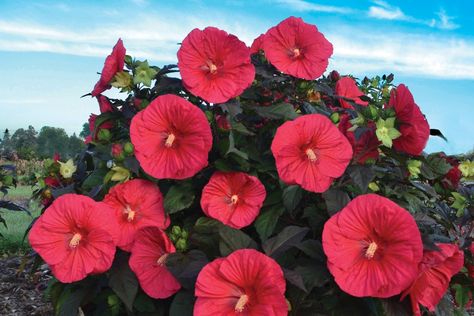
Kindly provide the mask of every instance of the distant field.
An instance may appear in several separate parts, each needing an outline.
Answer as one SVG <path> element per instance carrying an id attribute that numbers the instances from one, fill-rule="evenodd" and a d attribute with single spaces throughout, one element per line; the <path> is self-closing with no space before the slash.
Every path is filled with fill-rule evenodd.
<path id="1" fill-rule="evenodd" d="M 26 240 L 23 244 L 22 239 L 25 231 L 31 222 L 33 218 L 39 215 L 40 209 L 37 203 L 33 201 L 29 201 L 33 190 L 30 186 L 18 186 L 17 188 L 10 190 L 8 196 L 2 197 L 4 195 L 0 193 L 0 197 L 27 207 L 31 212 L 33 217 L 30 217 L 27 213 L 21 212 L 13 212 L 0 208 L 1 215 L 6 221 L 8 228 L 5 228 L 4 225 L 0 224 L 0 233 L 4 236 L 0 238 L 0 254 L 11 253 L 15 253 L 19 251 L 26 251 L 29 247 Z"/>

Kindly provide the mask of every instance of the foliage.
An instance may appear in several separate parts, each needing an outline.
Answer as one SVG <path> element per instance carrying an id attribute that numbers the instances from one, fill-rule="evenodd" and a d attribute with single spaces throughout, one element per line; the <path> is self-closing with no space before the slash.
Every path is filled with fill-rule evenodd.
<path id="1" fill-rule="evenodd" d="M 253 54 L 251 59 L 256 71 L 255 82 L 239 96 L 223 104 L 212 104 L 187 92 L 180 79 L 169 75 L 178 71 L 177 65 L 167 65 L 160 68 L 126 56 L 124 72 L 134 78 L 123 83 L 123 74 L 118 77 L 123 99 L 110 99 L 113 110 L 97 116 L 93 135 L 98 135 L 75 160 L 77 170 L 71 179 L 60 178 L 58 162 L 48 161 L 41 177 L 36 195 L 47 206 L 60 195 L 71 192 L 87 195 L 100 202 L 113 185 L 131 178 L 147 179 L 156 183 L 163 194 L 165 209 L 170 216 L 172 225 L 166 232 L 175 243 L 178 252 L 169 257 L 166 265 L 184 288 L 170 299 L 151 299 L 137 286 L 137 282 L 126 264 L 126 254 L 118 251 L 112 270 L 104 274 L 92 276 L 72 284 L 51 283 L 50 292 L 57 314 L 75 313 L 80 306 L 85 313 L 117 315 L 153 313 L 157 315 L 188 315 L 194 302 L 193 291 L 196 278 L 201 268 L 208 262 L 242 248 L 255 248 L 275 259 L 284 270 L 287 283 L 286 296 L 291 306 L 290 315 L 403 315 L 408 299 L 401 301 L 399 296 L 390 299 L 360 298 L 351 297 L 338 287 L 327 268 L 321 240 L 324 223 L 356 196 L 370 192 L 385 196 L 411 212 L 422 234 L 425 249 L 436 249 L 434 242 L 454 243 L 465 251 L 472 243 L 474 224 L 474 185 L 465 178 L 457 186 L 446 176 L 458 162 L 472 157 L 448 157 L 441 152 L 414 156 L 395 150 L 391 141 L 399 136 L 394 112 L 386 107 L 393 84 L 393 75 L 364 78 L 358 85 L 369 105 L 364 107 L 347 100 L 354 108 L 349 109 L 339 106 L 341 96 L 335 94 L 335 75 L 323 76 L 316 80 L 303 80 L 281 73 L 266 60 L 263 54 Z M 337 125 L 346 114 L 353 123 L 356 139 L 368 127 L 386 128 L 378 148 L 378 158 L 359 163 L 354 159 L 341 177 L 335 180 L 329 190 L 321 194 L 306 191 L 297 185 L 287 185 L 280 180 L 270 148 L 275 131 L 284 122 L 310 113 L 319 113 L 328 117 Z M 157 97 L 165 94 L 174 94 L 185 98 L 204 111 L 212 129 L 213 147 L 210 153 L 208 166 L 188 180 L 154 179 L 141 169 L 130 143 L 130 120 Z M 233 229 L 205 216 L 199 204 L 203 187 L 215 170 L 245 172 L 258 177 L 265 186 L 267 196 L 259 215 L 253 224 L 240 230 Z M 465 293 L 474 291 L 472 278 L 462 271 L 453 278 L 450 286 L 465 303 Z M 42 128 L 37 143 L 48 148 L 51 143 L 65 141 L 66 135 L 51 128 Z M 218 124 L 217 117 L 223 117 L 229 122 L 230 130 Z M 47 177 L 58 179 L 58 185 L 47 184 Z M 473 264 L 473 256 L 466 251 L 466 263 Z M 461 314 L 465 306 L 452 304 Z M 40 149 L 43 155 L 53 155 L 48 149 Z M 104 128 L 102 123 L 113 122 L 112 127 Z M 118 143 L 123 150 L 112 151 Z"/>

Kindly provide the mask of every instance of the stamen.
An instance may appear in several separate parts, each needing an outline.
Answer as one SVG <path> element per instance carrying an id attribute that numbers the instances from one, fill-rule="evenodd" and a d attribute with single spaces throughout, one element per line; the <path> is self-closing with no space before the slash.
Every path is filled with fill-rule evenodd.
<path id="1" fill-rule="evenodd" d="M 308 148 L 305 152 L 308 158 L 311 162 L 315 162 L 317 159 L 317 157 L 315 153 L 312 149 Z"/>
<path id="2" fill-rule="evenodd" d="M 241 295 L 235 306 L 235 311 L 238 312 L 243 312 L 244 308 L 245 310 L 245 305 L 248 303 L 249 299 L 250 298 L 246 295 L 244 294 L 242 295 Z"/>
<path id="3" fill-rule="evenodd" d="M 371 242 L 368 247 L 366 251 L 365 255 L 367 259 L 371 259 L 373 258 L 378 247 L 378 246 L 375 242 Z"/>
<path id="4" fill-rule="evenodd" d="M 170 133 L 167 138 L 165 142 L 165 146 L 167 147 L 171 147 L 172 146 L 174 141 L 175 141 L 175 137 L 176 138 L 174 134 Z"/>
<path id="5" fill-rule="evenodd" d="M 157 263 L 160 266 L 164 266 L 166 262 L 167 258 L 169 255 L 169 253 L 166 253 L 164 254 L 158 258 Z"/>
<path id="6" fill-rule="evenodd" d="M 136 213 L 136 211 L 133 211 L 128 204 L 125 209 L 125 214 L 127 214 L 127 221 L 130 222 L 134 220 Z"/>
<path id="7" fill-rule="evenodd" d="M 231 198 L 232 205 L 233 204 L 235 205 L 238 201 L 239 200 L 238 195 L 232 195 Z"/>
<path id="8" fill-rule="evenodd" d="M 209 71 L 212 75 L 213 74 L 217 71 L 217 66 L 212 63 L 210 63 L 209 66 Z"/>
<path id="9" fill-rule="evenodd" d="M 293 51 L 293 57 L 296 58 L 300 56 L 301 54 L 300 49 L 296 48 L 294 48 Z"/>
<path id="10" fill-rule="evenodd" d="M 79 245 L 81 238 L 82 240 L 82 235 L 78 233 L 75 233 L 69 243 L 69 245 L 71 248 L 75 248 Z"/>

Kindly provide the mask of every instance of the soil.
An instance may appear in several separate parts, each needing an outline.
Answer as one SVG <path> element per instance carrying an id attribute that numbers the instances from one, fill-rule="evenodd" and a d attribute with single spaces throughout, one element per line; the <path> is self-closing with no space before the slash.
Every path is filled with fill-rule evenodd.
<path id="1" fill-rule="evenodd" d="M 19 268 L 22 262 L 23 256 L 0 257 L 0 315 L 5 316 L 24 316 L 22 315 L 37 316 L 54 315 L 53 309 L 51 304 L 44 296 L 45 290 L 51 277 L 50 272 L 45 264 L 34 271 L 31 271 L 31 264 L 27 264 L 25 269 L 22 272 Z"/>

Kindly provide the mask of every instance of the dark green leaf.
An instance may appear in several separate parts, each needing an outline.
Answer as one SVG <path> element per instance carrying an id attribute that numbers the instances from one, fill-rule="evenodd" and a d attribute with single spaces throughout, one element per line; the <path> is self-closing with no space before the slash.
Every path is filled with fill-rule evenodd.
<path id="1" fill-rule="evenodd" d="M 109 285 L 112 289 L 123 302 L 128 309 L 132 310 L 133 305 L 138 289 L 138 281 L 135 275 L 131 270 L 128 263 L 129 259 L 129 255 L 123 252 L 118 252 L 111 268 L 109 271 Z"/>
<path id="2" fill-rule="evenodd" d="M 25 208 L 12 202 L 4 200 L 0 200 L 0 208 L 3 208 L 12 211 L 20 211 L 25 212 L 31 216 L 31 213 Z"/>
<path id="3" fill-rule="evenodd" d="M 394 298 L 381 299 L 381 303 L 384 313 L 385 316 L 411 316 L 412 312 L 409 305 L 404 302 L 400 302 L 399 298 L 393 297 Z"/>
<path id="4" fill-rule="evenodd" d="M 229 134 L 229 146 L 227 151 L 225 155 L 227 156 L 228 155 L 231 153 L 232 153 L 240 157 L 245 160 L 248 160 L 248 154 L 244 152 L 243 152 L 235 147 L 235 142 L 233 133 L 232 130 Z"/>
<path id="5" fill-rule="evenodd" d="M 282 205 L 274 205 L 261 213 L 255 222 L 254 225 L 262 241 L 265 241 L 273 232 L 280 216 L 284 213 L 285 209 Z"/>
<path id="6" fill-rule="evenodd" d="M 165 196 L 164 202 L 164 206 L 165 210 L 168 214 L 172 214 L 183 210 L 191 206 L 195 198 L 194 191 L 191 182 L 185 182 L 183 183 L 177 184 L 171 187 Z"/>
<path id="7" fill-rule="evenodd" d="M 78 314 L 78 309 L 81 305 L 82 302 L 89 293 L 90 289 L 88 287 L 77 284 L 67 284 L 63 289 L 59 297 L 55 310 L 57 316 L 69 316 Z"/>
<path id="8" fill-rule="evenodd" d="M 354 165 L 353 166 L 349 166 L 347 169 L 348 173 L 353 181 L 360 189 L 364 194 L 367 191 L 368 185 L 373 179 L 375 175 L 375 171 L 374 173 L 372 166 Z"/>
<path id="9" fill-rule="evenodd" d="M 299 116 L 295 111 L 293 105 L 286 103 L 280 103 L 268 106 L 253 107 L 254 110 L 261 116 L 265 118 L 276 119 L 281 119 L 290 120 L 295 118 Z"/>
<path id="10" fill-rule="evenodd" d="M 299 203 L 300 202 L 303 195 L 303 191 L 300 186 L 296 185 L 291 185 L 293 186 L 289 186 L 283 190 L 283 203 L 286 209 L 291 212 L 292 211 L 296 208 Z"/>
<path id="11" fill-rule="evenodd" d="M 52 195 L 56 200 L 59 196 L 70 193 L 75 193 L 74 186 L 74 184 L 71 184 L 65 187 L 59 188 L 52 190 Z"/>
<path id="12" fill-rule="evenodd" d="M 439 137 L 446 141 L 446 142 L 448 141 L 446 137 L 444 136 L 440 130 L 436 129 L 430 129 L 430 135 Z"/>
<path id="13" fill-rule="evenodd" d="M 220 238 L 219 248 L 222 256 L 226 256 L 236 250 L 248 248 L 257 249 L 257 243 L 253 240 L 246 234 L 240 230 L 234 229 L 224 225 L 219 228 L 219 234 Z"/>
<path id="14" fill-rule="evenodd" d="M 348 194 L 345 192 L 341 190 L 337 189 L 330 189 L 325 192 L 322 195 L 325 201 L 328 213 L 332 216 L 333 215 L 339 211 L 346 205 L 350 202 L 350 198 Z"/>
<path id="15" fill-rule="evenodd" d="M 170 311 L 169 315 L 172 316 L 192 316 L 193 314 L 194 302 L 194 296 L 193 292 L 183 290 L 183 291 L 178 292 L 175 296 L 172 302 L 170 307 Z"/>
<path id="16" fill-rule="evenodd" d="M 298 266 L 294 269 L 297 273 L 301 275 L 304 281 L 306 287 L 309 292 L 315 287 L 321 287 L 329 280 L 330 276 L 325 265 L 316 264 L 312 262 L 309 262 Z"/>
<path id="17" fill-rule="evenodd" d="M 262 244 L 263 249 L 267 255 L 275 258 L 279 255 L 285 252 L 292 247 L 298 245 L 309 231 L 309 228 L 305 227 L 293 226 L 286 226 L 280 233 L 274 237 L 269 239 Z"/>
<path id="18" fill-rule="evenodd" d="M 290 283 L 294 285 L 298 288 L 307 293 L 307 290 L 302 277 L 300 274 L 292 270 L 287 269 L 283 269 L 285 279 Z"/>
<path id="19" fill-rule="evenodd" d="M 197 276 L 201 270 L 208 262 L 206 255 L 202 251 L 198 250 L 192 250 L 185 254 L 183 253 L 172 253 L 167 257 L 166 264 L 169 270 L 178 280 L 185 289 L 193 289 L 194 287 Z"/>
<path id="20" fill-rule="evenodd" d="M 326 262 L 326 257 L 323 251 L 322 245 L 320 241 L 311 239 L 308 239 L 295 246 L 310 257 L 322 263 Z"/>

